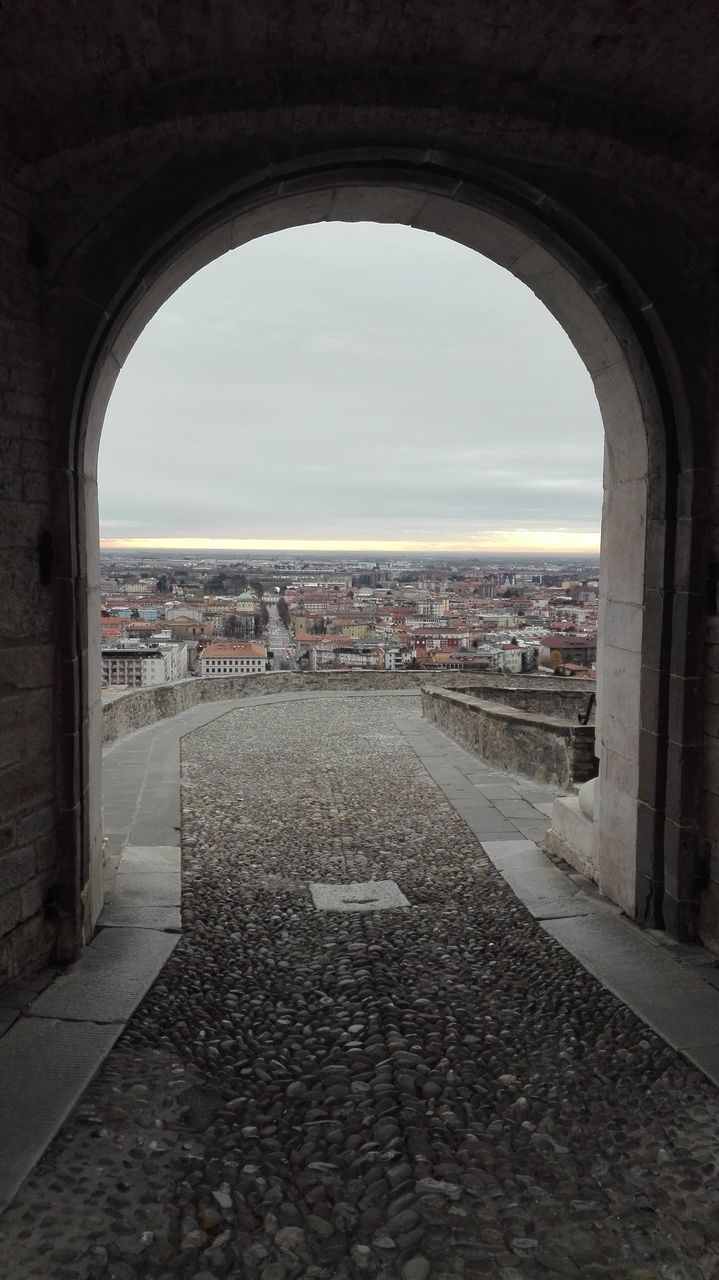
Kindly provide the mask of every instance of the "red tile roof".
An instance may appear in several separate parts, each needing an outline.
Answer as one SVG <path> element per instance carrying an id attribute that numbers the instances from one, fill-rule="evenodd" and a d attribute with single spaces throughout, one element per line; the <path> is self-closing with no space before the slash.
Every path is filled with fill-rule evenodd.
<path id="1" fill-rule="evenodd" d="M 245 644 L 210 644 L 204 648 L 201 655 L 203 659 L 208 658 L 223 659 L 228 658 L 251 658 L 266 659 L 267 653 L 265 646 L 259 644 L 247 643 Z"/>

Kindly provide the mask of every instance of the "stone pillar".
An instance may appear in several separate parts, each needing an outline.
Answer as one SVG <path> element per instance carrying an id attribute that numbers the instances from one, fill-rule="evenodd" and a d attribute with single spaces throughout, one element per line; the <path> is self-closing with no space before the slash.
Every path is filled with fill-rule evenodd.
<path id="1" fill-rule="evenodd" d="M 19 188 L 7 183 L 0 185 L 0 596 L 4 605 L 0 611 L 0 984 L 20 972 L 44 964 L 54 949 L 59 915 L 57 826 L 54 793 L 55 776 L 62 763 L 54 751 L 53 726 L 55 659 L 54 597 L 56 528 L 53 504 L 53 469 L 47 408 L 47 367 L 37 240 L 33 230 L 32 202 Z"/>

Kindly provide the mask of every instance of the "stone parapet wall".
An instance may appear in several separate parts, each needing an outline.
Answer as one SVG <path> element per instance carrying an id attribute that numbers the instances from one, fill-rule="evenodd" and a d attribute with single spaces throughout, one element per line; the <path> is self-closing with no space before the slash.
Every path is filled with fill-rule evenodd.
<path id="1" fill-rule="evenodd" d="M 564 792 L 595 775 L 594 740 L 594 725 L 584 726 L 570 720 L 571 712 L 563 717 L 518 709 L 501 703 L 489 691 L 481 697 L 453 690 L 427 687 L 422 690 L 423 714 L 450 736 L 487 763 L 506 771 L 520 774 Z"/>
<path id="2" fill-rule="evenodd" d="M 474 695 L 484 700 L 499 701 L 518 710 L 554 716 L 577 722 L 579 716 L 585 713 L 590 695 L 596 693 L 595 681 L 580 681 L 573 678 L 517 677 L 512 686 L 498 685 L 496 677 L 487 677 L 485 684 L 475 680 L 460 685 L 448 680 L 444 683 L 449 692 L 456 688 L 468 695 Z M 589 721 L 594 722 L 594 706 Z"/>
<path id="3" fill-rule="evenodd" d="M 108 695 L 102 707 L 103 741 L 107 743 L 154 722 L 178 714 L 199 703 L 288 692 L 317 691 L 415 689 L 419 692 L 424 685 L 440 685 L 446 689 L 448 682 L 447 673 L 409 670 L 400 672 L 347 670 L 310 673 L 271 672 L 247 676 L 204 678 L 190 678 L 168 685 Z M 575 688 L 566 690 L 567 681 L 527 675 L 515 677 L 452 673 L 451 688 L 481 689 L 484 697 L 508 700 L 516 697 L 521 700 L 534 697 L 555 699 L 564 691 L 583 706 L 587 694 L 594 686 L 589 682 L 579 698 Z"/>
<path id="4" fill-rule="evenodd" d="M 311 673 L 269 672 L 255 675 L 200 678 L 191 678 L 168 685 L 137 690 L 109 697 L 102 709 L 103 741 L 107 743 L 128 733 L 202 703 L 282 693 L 353 690 L 416 689 L 419 694 L 421 686 L 429 681 L 446 682 L 446 673 L 371 671 L 354 671 L 348 670 Z M 457 680 L 461 683 L 463 677 L 459 674 Z"/>

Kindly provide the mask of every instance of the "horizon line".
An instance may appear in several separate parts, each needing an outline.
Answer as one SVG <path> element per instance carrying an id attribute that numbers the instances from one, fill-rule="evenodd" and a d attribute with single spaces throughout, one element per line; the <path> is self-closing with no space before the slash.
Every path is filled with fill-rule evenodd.
<path id="1" fill-rule="evenodd" d="M 211 551 L 215 550 L 331 552 L 456 553 L 581 554 L 600 555 L 599 536 L 576 541 L 577 534 L 561 530 L 544 531 L 533 535 L 529 530 L 517 530 L 512 534 L 493 533 L 467 541 L 447 540 L 403 540 L 319 539 L 265 538 L 249 539 L 194 537 L 100 537 L 100 550 L 138 550 Z"/>

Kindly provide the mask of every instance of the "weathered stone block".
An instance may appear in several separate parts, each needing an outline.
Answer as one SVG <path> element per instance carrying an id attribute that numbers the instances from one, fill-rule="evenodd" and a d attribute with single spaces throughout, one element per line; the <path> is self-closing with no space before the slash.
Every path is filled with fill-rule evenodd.
<path id="1" fill-rule="evenodd" d="M 50 686 L 52 682 L 54 655 L 50 644 L 40 645 L 33 643 L 11 646 L 3 649 L 2 671 L 0 673 L 0 692 L 5 693 L 15 689 L 23 690 Z"/>
<path id="2" fill-rule="evenodd" d="M 55 926 L 46 920 L 41 912 L 27 920 L 19 923 L 0 941 L 0 984 L 22 973 L 29 972 L 46 963 L 52 952 L 55 930 Z"/>
<path id="3" fill-rule="evenodd" d="M 21 844 L 36 841 L 40 837 L 49 835 L 53 829 L 53 813 L 51 805 L 43 805 L 33 808 L 30 812 L 16 819 L 17 842 Z"/>
<path id="4" fill-rule="evenodd" d="M 10 766 L 0 771 L 0 812 L 7 815 L 12 815 L 30 807 L 48 801 L 52 794 L 53 784 L 53 775 L 52 758 L 48 751 L 34 757 L 31 769 L 24 763 Z"/>
<path id="5" fill-rule="evenodd" d="M 576 796 L 565 796 L 555 800 L 552 813 L 552 822 L 544 840 L 545 847 L 549 852 L 561 857 L 582 874 L 597 882 L 598 878 L 598 824 L 583 813 Z"/>
<path id="6" fill-rule="evenodd" d="M 20 894 L 19 890 L 15 890 L 9 893 L 3 893 L 0 897 L 0 937 L 4 936 L 17 925 L 20 919 Z"/>
<path id="7" fill-rule="evenodd" d="M 36 875 L 31 881 L 21 887 L 19 891 L 20 899 L 20 918 L 24 921 L 42 911 L 47 892 L 52 882 L 52 877 L 45 875 Z"/>
<path id="8" fill-rule="evenodd" d="M 21 886 L 34 877 L 36 865 L 35 851 L 33 846 L 29 845 L 0 855 L 0 894 L 4 894 Z"/>

